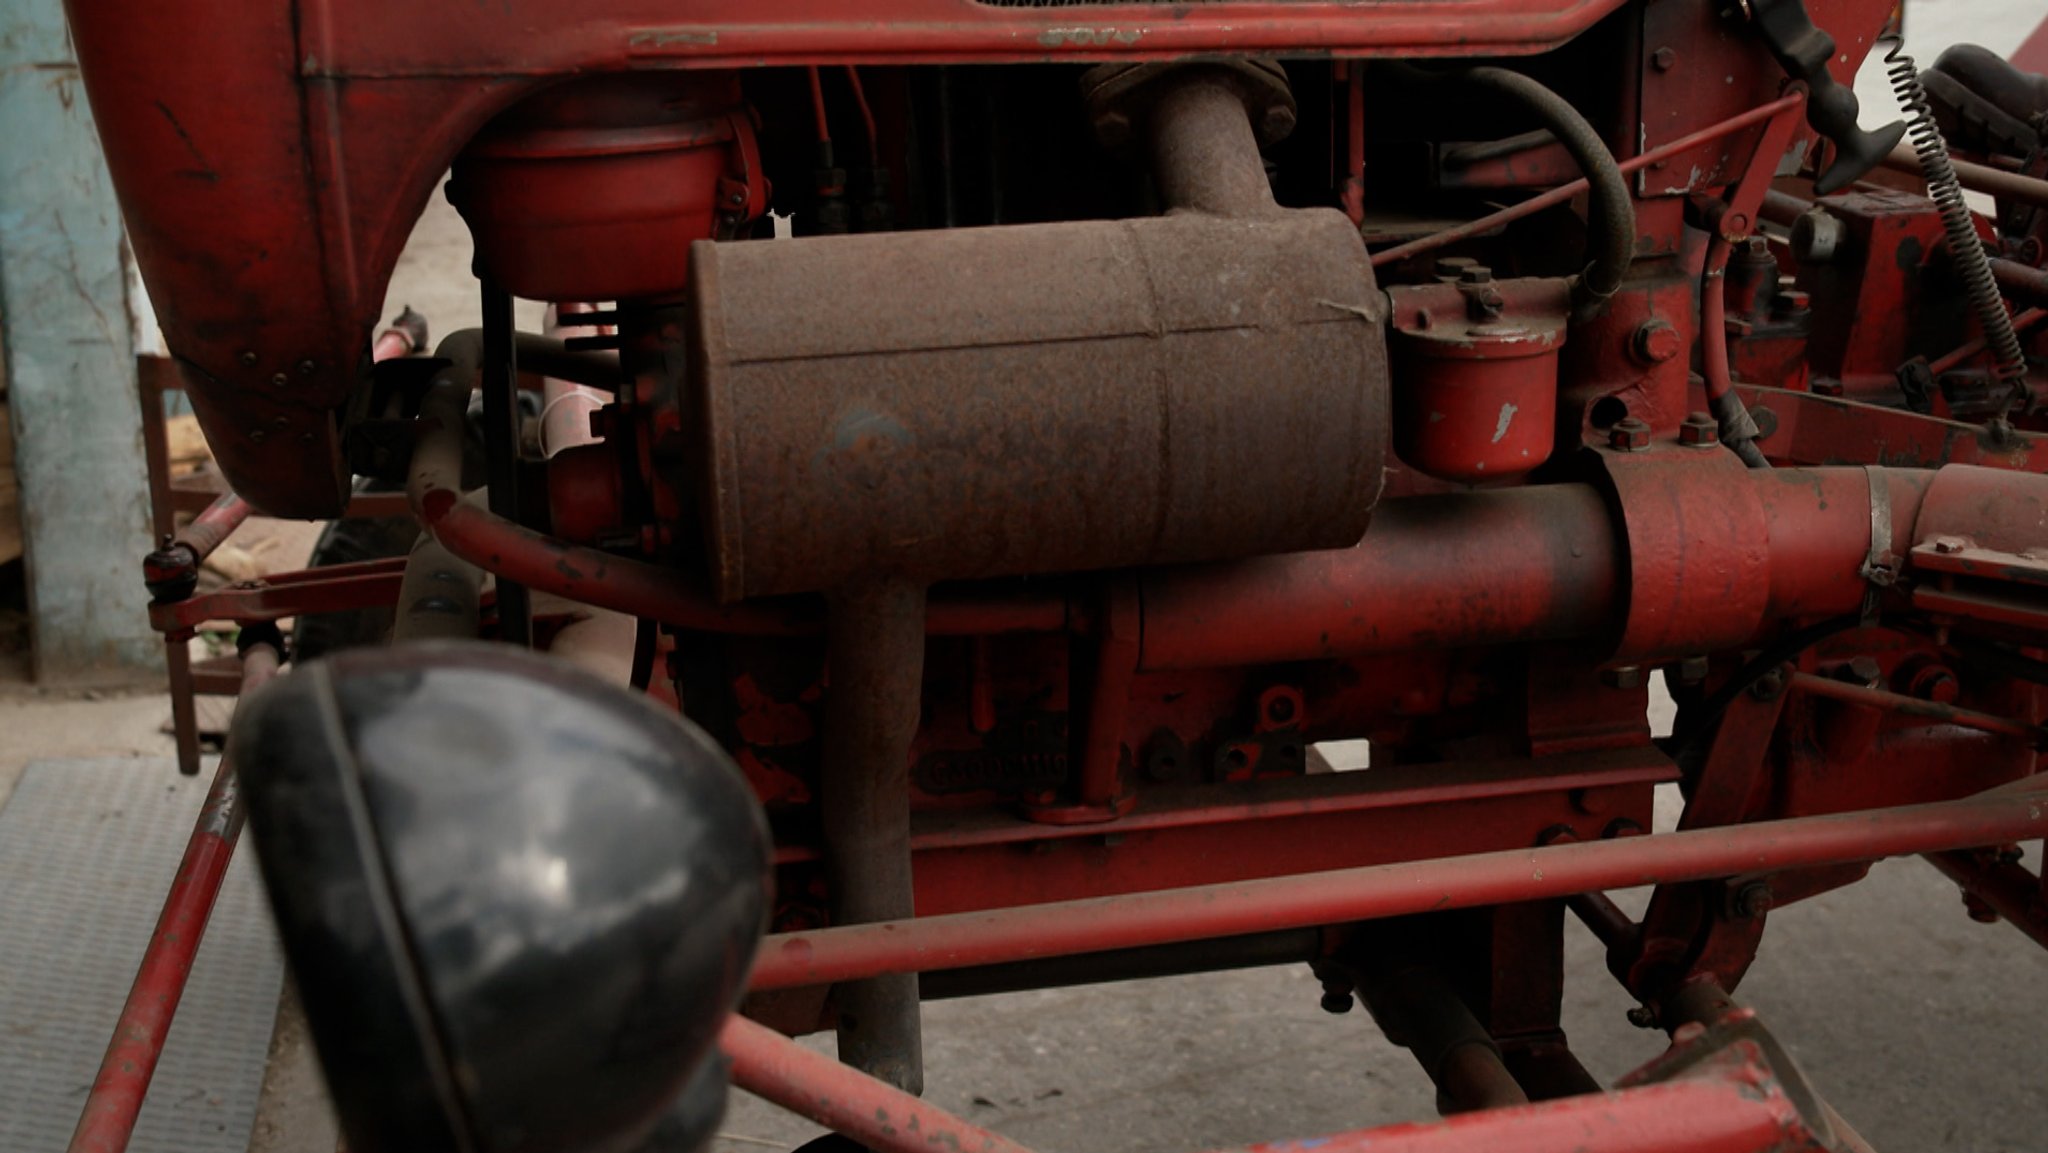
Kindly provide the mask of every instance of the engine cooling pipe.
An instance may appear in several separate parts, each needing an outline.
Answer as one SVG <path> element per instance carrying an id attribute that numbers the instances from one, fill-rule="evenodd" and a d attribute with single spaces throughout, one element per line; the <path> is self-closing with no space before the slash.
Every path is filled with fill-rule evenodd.
<path id="1" fill-rule="evenodd" d="M 1874 554 L 1907 555 L 1922 499 L 1935 472 L 1834 467 L 1754 473 L 1729 454 L 1672 447 L 1611 456 L 1603 485 L 1555 485 L 1404 499 L 1383 505 L 1365 539 L 1355 548 L 1149 572 L 1143 576 L 1142 669 L 1149 671 L 1236 666 L 1545 640 L 1604 639 L 1622 661 L 1670 658 L 1738 647 L 1781 620 L 1854 613 L 1871 587 L 1859 573 Z M 1998 472 L 2002 484 L 2048 494 L 2048 479 Z M 1889 534 L 1877 551 L 1871 547 L 1874 520 Z M 1873 484 L 1881 512 L 1873 517 Z"/>

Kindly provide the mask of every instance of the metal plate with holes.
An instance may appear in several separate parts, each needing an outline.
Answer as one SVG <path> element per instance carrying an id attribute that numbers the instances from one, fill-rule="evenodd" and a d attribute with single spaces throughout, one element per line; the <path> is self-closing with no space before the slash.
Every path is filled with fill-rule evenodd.
<path id="1" fill-rule="evenodd" d="M 180 778 L 168 760 L 45 761 L 29 766 L 0 813 L 0 1149 L 13 1153 L 55 1153 L 65 1148 L 189 835 L 213 768 L 210 762 L 200 778 Z M 135 1153 L 241 1153 L 248 1144 L 282 980 L 282 962 L 251 854 L 240 854 L 228 875 L 129 1149 Z"/>

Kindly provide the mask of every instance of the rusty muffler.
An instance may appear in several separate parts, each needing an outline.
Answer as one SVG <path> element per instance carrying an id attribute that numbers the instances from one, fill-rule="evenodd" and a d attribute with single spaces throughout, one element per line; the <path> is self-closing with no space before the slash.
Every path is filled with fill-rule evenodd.
<path id="1" fill-rule="evenodd" d="M 928 580 L 1084 570 L 1348 546 L 1363 536 L 1387 454 L 1388 371 L 1380 297 L 1358 232 L 1339 211 L 1278 209 L 1266 184 L 1238 72 L 1187 66 L 1153 81 L 1166 90 L 1146 104 L 1158 187 L 1174 210 L 1155 218 L 729 244 L 697 243 L 690 254 L 690 427 L 701 431 L 699 490 L 718 592 L 724 599 L 818 590 L 878 572 Z"/>
<path id="2" fill-rule="evenodd" d="M 1253 125 L 1292 124 L 1283 80 L 1273 68 L 1208 65 L 1092 73 L 1099 126 L 1142 127 L 1167 215 L 1147 219 L 692 246 L 689 264 L 686 427 L 695 431 L 698 496 L 717 593 L 724 599 L 826 590 L 830 601 L 825 749 L 821 770 L 824 851 L 837 923 L 900 919 L 913 913 L 907 774 L 922 679 L 924 585 L 935 580 L 1097 569 L 1347 546 L 1361 538 L 1382 485 L 1389 426 L 1384 306 L 1357 230 L 1336 210 L 1280 210 L 1266 181 Z M 879 977 L 835 989 L 841 1058 L 914 1093 L 922 1083 L 917 983 Z"/>

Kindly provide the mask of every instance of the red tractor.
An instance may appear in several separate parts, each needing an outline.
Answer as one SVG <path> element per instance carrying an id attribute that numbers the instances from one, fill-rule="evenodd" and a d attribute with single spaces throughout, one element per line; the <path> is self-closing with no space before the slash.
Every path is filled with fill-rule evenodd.
<path id="1" fill-rule="evenodd" d="M 2048 907 L 2019 845 L 2047 837 L 2048 457 L 2034 379 L 2048 326 L 2048 83 L 1966 48 L 1921 72 L 1885 33 L 1890 0 L 595 1 L 579 4 L 73 2 L 71 26 L 131 239 L 179 372 L 233 491 L 149 560 L 156 626 L 176 640 L 205 620 L 239 621 L 250 687 L 290 656 L 273 620 L 346 610 L 387 612 L 393 644 L 307 659 L 249 701 L 73 1149 L 121 1148 L 245 809 L 347 1138 L 355 1152 L 695 1149 L 713 1127 L 729 1080 L 881 1152 L 1020 1147 L 922 1101 L 921 998 L 1264 964 L 1312 965 L 1334 1010 L 1359 999 L 1435 1080 L 1450 1120 L 1279 1146 L 1347 1150 L 1864 1150 L 1734 992 L 1775 908 L 1857 881 L 1878 858 L 1922 854 L 1989 914 L 2048 944 Z M 247 512 L 335 517 L 361 482 L 403 487 L 422 534 L 410 551 L 199 595 L 194 567 Z M 484 322 L 424 356 L 370 353 L 393 261 L 443 176 L 473 236 Z M 1669 1052 L 1607 1092 L 1576 1061 L 1558 1024 L 1566 913 L 1582 919 Z M 1847 83 L 1871 51 L 1885 52 L 1908 119 L 1866 129 Z M 583 336 L 515 332 L 513 298 L 553 303 Z M 1660 678 L 1678 703 L 1675 731 L 1653 740 L 1645 703 Z M 1332 772 L 1320 743 L 1370 740 L 1370 768 Z M 1686 798 L 1676 831 L 1652 831 L 1652 792 L 1672 783 Z M 836 1029 L 839 1063 L 788 1039 Z M 1654 885 L 1640 921 L 1605 894 Z"/>

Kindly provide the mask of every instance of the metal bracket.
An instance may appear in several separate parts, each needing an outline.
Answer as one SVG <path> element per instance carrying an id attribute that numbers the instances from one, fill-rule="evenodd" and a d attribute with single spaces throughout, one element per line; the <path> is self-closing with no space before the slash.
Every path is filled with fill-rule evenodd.
<path id="1" fill-rule="evenodd" d="M 1893 518 L 1886 470 L 1879 466 L 1865 466 L 1869 492 L 1871 538 L 1867 557 L 1859 568 L 1859 575 L 1868 583 L 1861 610 L 1863 621 L 1866 626 L 1875 622 L 1882 593 L 1896 584 L 1900 576 L 1901 561 L 1889 548 L 1893 537 Z"/>

